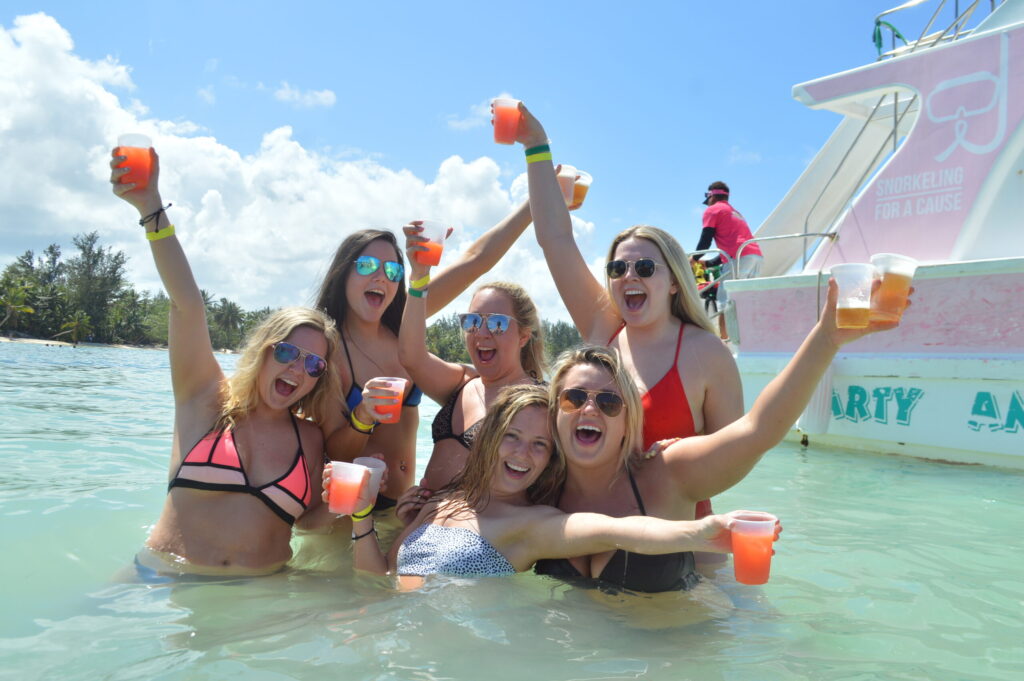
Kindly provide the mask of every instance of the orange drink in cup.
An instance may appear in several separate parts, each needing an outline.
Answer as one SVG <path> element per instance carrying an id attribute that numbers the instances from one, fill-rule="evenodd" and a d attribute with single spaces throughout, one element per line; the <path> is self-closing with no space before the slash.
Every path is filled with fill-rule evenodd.
<path id="1" fill-rule="evenodd" d="M 557 180 L 567 207 L 574 202 L 574 188 L 578 171 L 573 165 L 562 164 L 557 175 Z"/>
<path id="2" fill-rule="evenodd" d="M 150 176 L 151 164 L 150 147 L 152 146 L 150 138 L 141 134 L 125 134 L 119 136 L 115 151 L 115 155 L 127 157 L 125 161 L 119 164 L 118 168 L 128 167 L 130 171 L 120 177 L 120 184 L 136 183 L 136 189 L 146 188 Z"/>
<path id="3" fill-rule="evenodd" d="M 872 285 L 878 272 L 873 265 L 864 263 L 845 263 L 832 266 L 831 273 L 838 286 L 838 294 L 836 314 L 836 324 L 838 328 L 865 328 L 869 323 Z"/>
<path id="4" fill-rule="evenodd" d="M 767 583 L 769 577 L 771 558 L 777 518 L 771 514 L 759 512 L 741 512 L 729 514 L 735 521 L 731 531 L 731 538 L 734 561 L 734 572 L 736 580 L 742 584 L 755 585 Z"/>
<path id="5" fill-rule="evenodd" d="M 918 263 L 912 258 L 896 254 L 882 253 L 871 256 L 871 263 L 875 266 L 882 278 L 881 285 L 872 295 L 870 317 L 872 321 L 894 322 L 900 321 Z"/>
<path id="6" fill-rule="evenodd" d="M 387 384 L 386 390 L 390 391 L 393 395 L 393 401 L 389 404 L 376 406 L 375 410 L 381 423 L 397 423 L 400 419 L 403 398 L 407 383 L 407 379 L 398 377 L 384 377 L 379 379 Z"/>
<path id="7" fill-rule="evenodd" d="M 513 144 L 516 140 L 521 114 L 519 110 L 519 100 L 507 98 L 497 98 L 492 101 L 493 111 L 494 141 L 498 144 Z"/>
<path id="8" fill-rule="evenodd" d="M 356 506 L 363 486 L 370 480 L 371 472 L 367 467 L 357 464 L 337 461 L 331 463 L 331 475 L 329 485 L 329 511 L 334 514 L 341 515 L 350 515 L 358 510 Z"/>
<path id="9" fill-rule="evenodd" d="M 372 457 L 358 457 L 353 460 L 354 464 L 362 465 L 369 469 L 370 473 L 370 477 L 368 483 L 368 492 L 367 496 L 371 499 L 375 499 L 379 490 L 383 474 L 386 468 L 385 462 L 379 459 Z"/>
<path id="10" fill-rule="evenodd" d="M 572 200 L 569 206 L 569 210 L 574 210 L 582 206 L 593 180 L 592 176 L 584 171 L 577 170 L 578 177 L 575 181 Z"/>
<path id="11" fill-rule="evenodd" d="M 420 224 L 422 230 L 419 235 L 428 241 L 421 244 L 427 250 L 415 252 L 416 261 L 421 264 L 435 266 L 439 264 L 448 232 L 449 226 L 442 222 L 431 220 L 423 220 Z"/>

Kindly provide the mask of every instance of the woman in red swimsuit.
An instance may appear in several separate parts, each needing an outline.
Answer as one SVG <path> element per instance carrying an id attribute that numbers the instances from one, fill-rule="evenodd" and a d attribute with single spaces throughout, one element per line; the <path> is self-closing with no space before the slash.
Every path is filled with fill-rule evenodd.
<path id="1" fill-rule="evenodd" d="M 319 488 L 325 447 L 319 427 L 301 417 L 322 418 L 338 390 L 337 374 L 328 370 L 327 360 L 339 344 L 334 324 L 323 314 L 307 308 L 286 308 L 275 313 L 253 331 L 231 378 L 225 377 L 215 357 L 208 332 L 203 299 L 163 205 L 158 188 L 159 160 L 151 149 L 151 179 L 144 189 L 120 180 L 129 169 L 115 167 L 126 159 L 115 152 L 110 179 L 114 193 L 138 210 L 158 271 L 171 302 L 168 340 L 175 409 L 175 419 L 167 498 L 160 516 L 137 559 L 140 573 L 263 574 L 276 571 L 291 558 L 292 523 L 322 502 L 311 490 Z"/>
<path id="2" fill-rule="evenodd" d="M 618 349 L 625 367 L 642 394 L 644 423 L 642 443 L 645 449 L 658 440 L 713 433 L 739 418 L 743 412 L 742 388 L 737 367 L 729 349 L 720 341 L 700 302 L 685 252 L 675 239 L 661 229 L 643 225 L 631 227 L 618 235 L 609 248 L 606 289 L 591 273 L 573 237 L 572 226 L 550 163 L 545 161 L 528 164 L 531 208 L 535 217 L 535 229 L 556 286 L 584 341 Z M 518 140 L 528 148 L 545 144 L 548 137 L 540 123 L 524 108 Z M 697 509 L 697 518 L 711 513 L 710 502 L 702 500 Z"/>

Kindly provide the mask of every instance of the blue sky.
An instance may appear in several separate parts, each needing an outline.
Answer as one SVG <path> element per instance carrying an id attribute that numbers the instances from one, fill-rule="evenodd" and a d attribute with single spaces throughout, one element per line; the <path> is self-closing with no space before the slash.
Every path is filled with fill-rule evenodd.
<path id="1" fill-rule="evenodd" d="M 126 127 L 154 132 L 169 173 L 164 195 L 183 208 L 175 217 L 201 286 L 251 307 L 307 302 L 328 254 L 347 232 L 363 227 L 397 228 L 406 220 L 428 215 L 457 221 L 463 228 L 452 246 L 458 249 L 503 215 L 523 193 L 521 149 L 493 144 L 484 104 L 503 92 L 524 100 L 547 127 L 556 157 L 591 172 L 596 182 L 575 224 L 585 256 L 597 265 L 614 233 L 634 223 L 665 227 L 691 250 L 699 237 L 702 190 L 713 180 L 726 180 L 733 190 L 733 203 L 755 228 L 775 206 L 840 120 L 830 112 L 809 110 L 791 98 L 791 85 L 861 65 L 875 58 L 871 35 L 875 14 L 898 3 L 893 0 L 687 3 L 675 2 L 505 3 L 322 2 L 30 3 L 14 0 L 0 11 L 0 171 L 38 167 L 49 193 L 26 181 L 0 189 L 0 263 L 56 240 L 70 252 L 72 235 L 92 228 L 131 255 L 131 277 L 143 288 L 157 288 L 155 275 L 126 209 L 103 186 L 102 150 Z M 565 318 L 545 271 L 531 231 L 494 275 L 529 279 L 545 317 Z M 935 2 L 891 18 L 909 33 L 918 31 Z M 54 149 L 69 148 L 63 162 L 41 160 L 36 135 Z"/>

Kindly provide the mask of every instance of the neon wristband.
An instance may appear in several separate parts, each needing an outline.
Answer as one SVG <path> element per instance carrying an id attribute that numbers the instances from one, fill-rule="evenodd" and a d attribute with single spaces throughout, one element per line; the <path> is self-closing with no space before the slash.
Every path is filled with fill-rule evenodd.
<path id="1" fill-rule="evenodd" d="M 368 517 L 374 508 L 375 504 L 371 503 L 370 505 L 358 512 L 351 515 L 352 518 L 358 520 L 362 520 Z"/>
<path id="2" fill-rule="evenodd" d="M 550 152 L 543 152 L 545 153 L 540 153 L 525 157 L 528 165 L 536 162 L 545 161 L 552 161 L 553 157 Z"/>
<path id="3" fill-rule="evenodd" d="M 426 298 L 427 289 L 420 289 L 410 288 L 408 290 L 408 294 L 414 297 L 421 298 Z"/>
<path id="4" fill-rule="evenodd" d="M 528 148 L 525 151 L 525 155 L 528 157 L 535 154 L 547 152 L 551 152 L 549 144 L 543 144 Z"/>
<path id="5" fill-rule="evenodd" d="M 359 535 L 355 535 L 354 532 L 351 538 L 355 541 L 376 533 L 375 527 L 371 529 L 364 533 Z"/>
<path id="6" fill-rule="evenodd" d="M 349 420 L 354 429 L 364 434 L 371 434 L 376 426 L 376 422 L 372 424 L 365 424 L 356 417 L 354 409 L 349 415 Z"/>
<path id="7" fill-rule="evenodd" d="M 166 229 L 158 231 L 146 232 L 146 239 L 151 242 L 160 240 L 171 236 L 175 234 L 175 227 L 172 223 Z"/>
<path id="8" fill-rule="evenodd" d="M 430 275 L 429 273 L 418 279 L 414 281 L 410 281 L 409 288 L 423 289 L 430 281 Z"/>

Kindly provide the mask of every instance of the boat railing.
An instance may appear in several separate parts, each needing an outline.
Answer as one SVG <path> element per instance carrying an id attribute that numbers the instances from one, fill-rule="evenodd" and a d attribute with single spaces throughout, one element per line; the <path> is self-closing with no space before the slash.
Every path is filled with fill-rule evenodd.
<path id="1" fill-rule="evenodd" d="M 873 38 L 878 54 L 877 60 L 896 57 L 913 52 L 921 48 L 929 48 L 941 43 L 956 40 L 965 36 L 972 31 L 964 27 L 981 1 L 974 0 L 961 12 L 959 0 L 954 0 L 954 20 L 944 29 L 929 33 L 948 0 L 941 0 L 927 23 L 916 40 L 910 41 L 892 24 L 882 18 L 921 4 L 927 0 L 910 0 L 898 6 L 885 11 L 876 16 Z M 891 46 L 889 50 L 883 52 L 883 32 L 887 29 L 889 33 Z M 997 0 L 989 0 L 990 10 L 994 10 Z M 897 37 L 903 41 L 904 45 L 897 47 L 896 41 Z"/>

